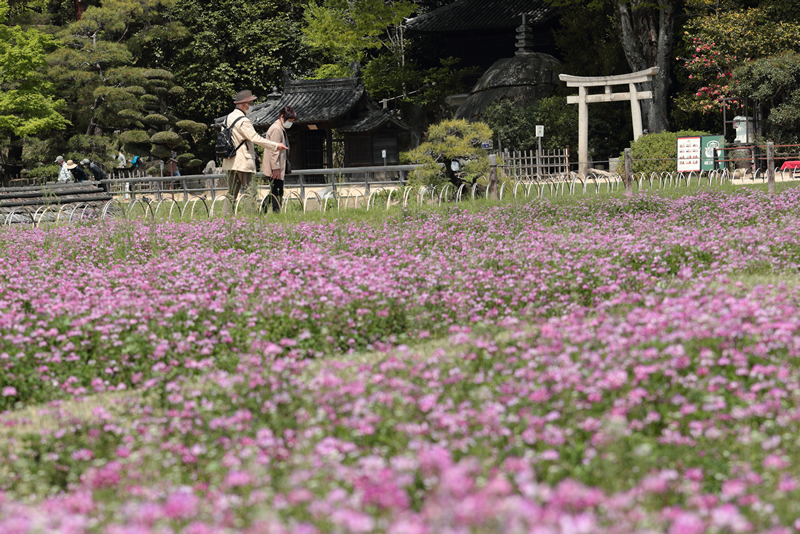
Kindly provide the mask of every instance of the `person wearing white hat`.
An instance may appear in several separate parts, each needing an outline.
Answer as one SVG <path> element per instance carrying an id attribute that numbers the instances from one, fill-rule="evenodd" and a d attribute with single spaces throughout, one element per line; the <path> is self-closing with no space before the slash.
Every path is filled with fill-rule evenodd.
<path id="1" fill-rule="evenodd" d="M 252 107 L 253 103 L 257 98 L 248 90 L 238 91 L 234 98 L 235 109 L 227 116 L 224 122 L 224 127 L 231 128 L 231 137 L 234 145 L 237 149 L 235 156 L 223 159 L 222 168 L 228 174 L 228 194 L 232 202 L 238 197 L 240 190 L 247 190 L 250 186 L 253 174 L 256 170 L 256 156 L 254 146 L 256 144 L 272 151 L 286 150 L 286 145 L 272 141 L 261 136 L 256 132 L 250 119 L 246 117 Z"/>
<path id="2" fill-rule="evenodd" d="M 64 183 L 72 181 L 73 179 L 72 173 L 67 168 L 65 164 L 63 156 L 58 156 L 55 161 L 60 167 L 58 178 L 58 182 Z"/>

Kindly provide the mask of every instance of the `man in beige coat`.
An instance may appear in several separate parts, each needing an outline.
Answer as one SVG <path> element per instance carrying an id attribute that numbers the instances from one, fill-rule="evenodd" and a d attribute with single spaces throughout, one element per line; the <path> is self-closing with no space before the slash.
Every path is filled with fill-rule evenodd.
<path id="1" fill-rule="evenodd" d="M 255 130 L 250 120 L 246 117 L 256 99 L 249 90 L 244 90 L 237 93 L 234 99 L 235 108 L 226 118 L 224 122 L 226 128 L 232 125 L 236 119 L 242 117 L 232 128 L 232 140 L 237 149 L 235 157 L 223 159 L 222 168 L 228 174 L 228 194 L 232 201 L 236 200 L 240 190 L 247 190 L 250 186 L 252 179 L 252 175 L 256 170 L 256 158 L 254 144 L 258 144 L 271 151 L 278 152 L 288 148 L 282 143 L 277 143 L 260 136 Z"/>
<path id="2" fill-rule="evenodd" d="M 286 173 L 287 162 L 289 153 L 288 148 L 289 144 L 286 129 L 290 128 L 297 118 L 297 114 L 291 106 L 287 106 L 280 110 L 279 118 L 270 126 L 266 136 L 271 141 L 285 144 L 288 149 L 284 152 L 265 152 L 262 165 L 262 172 L 269 180 L 270 184 L 271 200 L 273 212 L 279 212 L 284 192 L 284 177 Z"/>

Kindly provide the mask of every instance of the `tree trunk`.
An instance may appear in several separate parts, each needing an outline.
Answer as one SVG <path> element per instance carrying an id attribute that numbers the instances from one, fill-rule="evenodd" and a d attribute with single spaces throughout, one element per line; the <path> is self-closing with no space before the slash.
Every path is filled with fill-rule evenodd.
<path id="1" fill-rule="evenodd" d="M 90 121 L 87 127 L 86 134 L 88 136 L 95 135 L 99 132 L 95 132 L 98 128 L 96 118 L 96 110 L 101 106 L 104 101 L 104 97 L 101 95 L 96 98 L 90 110 L 92 115 L 91 116 Z"/>
<path id="2" fill-rule="evenodd" d="M 621 32 L 621 44 L 631 71 L 637 71 L 656 66 L 660 69 L 649 88 L 653 93 L 653 100 L 642 100 L 642 114 L 646 121 L 645 127 L 654 133 L 668 129 L 667 101 L 669 82 L 669 60 L 672 54 L 673 42 L 674 0 L 663 0 L 654 8 L 645 0 L 622 0 L 617 2 L 617 19 Z"/>

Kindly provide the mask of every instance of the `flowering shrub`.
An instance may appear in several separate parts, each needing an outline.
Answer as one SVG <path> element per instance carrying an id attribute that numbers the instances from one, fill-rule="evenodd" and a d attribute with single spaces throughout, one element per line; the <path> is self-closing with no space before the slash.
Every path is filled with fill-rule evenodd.
<path id="1" fill-rule="evenodd" d="M 0 531 L 5 532 L 457 532 L 793 532 L 800 529 L 800 472 L 797 441 L 800 388 L 800 289 L 785 283 L 750 287 L 734 280 L 742 273 L 791 279 L 800 265 L 799 192 L 791 189 L 779 195 L 706 193 L 674 200 L 648 196 L 560 205 L 536 202 L 487 208 L 410 212 L 380 225 L 335 223 L 282 226 L 246 221 L 5 231 L 1 257 L 2 402 L 42 402 L 35 412 L 51 424 L 34 424 L 27 409 L 0 415 Z"/>
<path id="2" fill-rule="evenodd" d="M 745 96 L 755 97 L 747 86 L 751 81 L 747 72 L 740 69 L 752 60 L 767 58 L 795 49 L 800 35 L 800 24 L 789 20 L 781 14 L 781 4 L 761 7 L 751 7 L 721 10 L 707 3 L 699 2 L 694 7 L 708 12 L 687 22 L 682 45 L 685 56 L 676 58 L 682 63 L 694 92 L 693 99 L 681 98 L 679 104 L 704 113 L 719 112 L 723 107 L 734 110 L 739 109 Z M 745 84 L 737 88 L 737 82 Z M 724 101 L 727 97 L 735 100 Z M 768 96 L 763 102 L 770 101 Z"/>

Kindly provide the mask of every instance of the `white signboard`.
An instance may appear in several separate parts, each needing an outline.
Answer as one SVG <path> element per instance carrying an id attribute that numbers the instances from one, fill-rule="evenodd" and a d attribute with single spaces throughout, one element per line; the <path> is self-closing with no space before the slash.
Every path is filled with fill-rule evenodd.
<path id="1" fill-rule="evenodd" d="M 544 125 L 536 125 L 535 129 L 536 135 L 536 137 L 540 137 L 538 138 L 544 137 Z"/>
<path id="2" fill-rule="evenodd" d="M 491 150 L 493 147 L 493 142 L 490 140 L 485 140 L 481 142 L 481 148 L 484 149 Z"/>
<path id="3" fill-rule="evenodd" d="M 699 172 L 701 169 L 701 136 L 695 137 L 679 137 L 677 140 L 677 172 Z"/>

